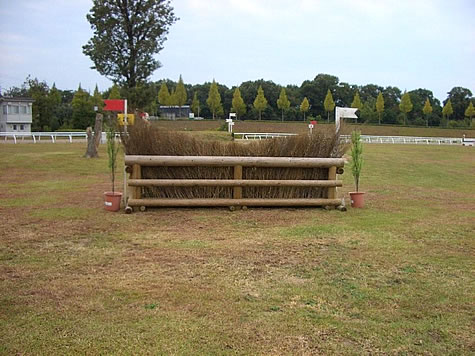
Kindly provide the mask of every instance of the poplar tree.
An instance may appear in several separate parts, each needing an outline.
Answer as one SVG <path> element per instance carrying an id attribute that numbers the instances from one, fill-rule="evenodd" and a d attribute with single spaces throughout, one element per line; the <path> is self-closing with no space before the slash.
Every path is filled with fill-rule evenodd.
<path id="1" fill-rule="evenodd" d="M 472 102 L 470 102 L 470 103 L 466 110 L 465 111 L 465 116 L 469 118 L 470 122 L 470 128 L 472 125 L 472 117 L 475 116 L 475 109 Z"/>
<path id="2" fill-rule="evenodd" d="M 400 111 L 404 114 L 404 125 L 406 125 L 407 117 L 407 112 L 408 114 L 411 110 L 412 112 L 413 106 L 409 93 L 405 92 L 402 97 L 399 106 Z"/>
<path id="3" fill-rule="evenodd" d="M 429 117 L 433 110 L 433 109 L 428 98 L 427 98 L 423 108 L 423 112 L 426 118 L 426 125 L 428 128 Z"/>
<path id="4" fill-rule="evenodd" d="M 384 99 L 382 94 L 381 91 L 378 95 L 376 102 L 376 110 L 378 114 L 379 124 L 380 126 L 381 122 L 381 118 L 382 114 L 384 111 Z"/>
<path id="5" fill-rule="evenodd" d="M 357 90 L 354 96 L 353 100 L 351 104 L 351 108 L 356 108 L 361 112 L 363 105 L 360 98 L 359 93 Z M 358 119 L 358 118 L 356 116 L 355 121 L 356 124 Z"/>
<path id="6" fill-rule="evenodd" d="M 329 124 L 329 113 L 333 111 L 335 107 L 335 103 L 332 96 L 331 91 L 328 89 L 326 96 L 324 100 L 324 106 L 325 110 L 327 113 L 327 121 Z"/>
<path id="7" fill-rule="evenodd" d="M 158 93 L 158 100 L 161 106 L 166 106 L 170 105 L 170 94 L 167 86 L 165 82 L 162 82 L 160 89 Z"/>
<path id="8" fill-rule="evenodd" d="M 286 93 L 285 88 L 282 88 L 278 99 L 277 101 L 277 105 L 280 110 L 281 108 L 282 114 L 282 121 L 284 121 L 284 111 L 286 111 L 288 110 L 290 106 L 290 102 L 287 97 Z"/>
<path id="9" fill-rule="evenodd" d="M 300 110 L 304 115 L 304 122 L 306 119 L 306 112 L 308 112 L 310 107 L 309 101 L 308 100 L 305 96 L 300 106 Z"/>
<path id="10" fill-rule="evenodd" d="M 198 117 L 199 117 L 200 111 L 200 104 L 199 100 L 197 96 L 197 92 L 195 92 L 193 98 L 192 102 L 191 107 L 192 112 Z"/>
<path id="11" fill-rule="evenodd" d="M 446 126 L 447 125 L 448 127 L 448 122 L 451 114 L 452 116 L 453 112 L 453 109 L 452 104 L 450 99 L 448 99 L 448 100 L 444 106 L 442 110 L 442 113 L 445 118 L 446 118 L 447 122 Z"/>
<path id="12" fill-rule="evenodd" d="M 256 98 L 255 99 L 253 105 L 254 103 L 254 107 L 259 113 L 259 120 L 261 120 L 262 112 L 263 111 L 266 109 L 267 105 L 267 100 L 265 97 L 264 92 L 262 88 L 262 86 L 259 86 Z"/>
<path id="13" fill-rule="evenodd" d="M 232 111 L 235 112 L 238 118 L 246 113 L 246 104 L 245 104 L 243 99 L 242 98 L 241 93 L 239 88 L 236 88 L 233 94 L 232 105 Z"/>
<path id="14" fill-rule="evenodd" d="M 207 99 L 206 102 L 211 111 L 212 111 L 213 119 L 214 120 L 216 116 L 223 112 L 223 110 L 221 102 L 221 97 L 219 93 L 217 84 L 213 78 L 213 81 L 210 87 L 209 94 Z"/>
<path id="15" fill-rule="evenodd" d="M 177 105 L 181 107 L 181 106 L 185 105 L 185 104 L 187 100 L 187 94 L 181 74 L 176 88 L 175 95 L 175 100 Z"/>

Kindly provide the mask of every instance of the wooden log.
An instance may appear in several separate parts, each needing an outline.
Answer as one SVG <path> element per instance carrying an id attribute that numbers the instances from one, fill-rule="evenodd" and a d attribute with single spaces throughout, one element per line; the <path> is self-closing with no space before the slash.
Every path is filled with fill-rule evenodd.
<path id="1" fill-rule="evenodd" d="M 340 167 L 338 167 L 336 173 L 342 175 L 340 174 L 344 174 L 344 168 Z"/>
<path id="2" fill-rule="evenodd" d="M 242 181 L 242 167 L 241 165 L 237 165 L 235 166 L 234 167 L 234 180 L 237 180 Z M 234 186 L 233 191 L 233 198 L 236 199 L 241 199 L 242 197 L 242 187 L 240 186 Z"/>
<path id="3" fill-rule="evenodd" d="M 215 199 L 209 198 L 211 199 L 129 199 L 129 206 L 163 207 L 196 207 L 200 206 L 204 207 L 247 206 L 268 206 L 272 207 L 283 206 L 299 206 L 303 207 L 308 206 L 337 206 L 341 204 L 341 199 Z"/>
<path id="4" fill-rule="evenodd" d="M 240 165 L 244 167 L 278 167 L 311 168 L 316 168 L 343 167 L 345 161 L 341 158 L 318 158 L 296 157 L 248 157 L 226 156 L 155 156 L 133 155 L 125 155 L 125 165 L 138 164 L 142 166 L 177 166 L 181 167 L 188 166 L 233 166 Z"/>
<path id="5" fill-rule="evenodd" d="M 299 187 L 342 187 L 342 180 L 265 180 L 219 179 L 130 179 L 128 182 L 129 186 L 148 186 L 189 187 L 200 186 L 211 187 L 215 186 L 224 187 L 248 187 L 255 186 L 259 187 L 266 186 Z"/>
<path id="6" fill-rule="evenodd" d="M 129 184 L 130 186 L 130 181 L 135 180 L 141 180 L 141 166 L 137 164 L 133 164 L 132 168 L 131 179 L 129 180 Z M 131 189 L 131 194 L 130 198 L 133 199 L 141 199 L 141 187 L 139 186 L 135 186 L 135 187 Z"/>
<path id="7" fill-rule="evenodd" d="M 330 167 L 328 173 L 328 179 L 329 181 L 334 180 L 336 180 L 336 171 L 337 167 L 333 166 L 334 167 Z M 335 199 L 336 197 L 336 188 L 333 186 L 328 188 L 328 193 L 327 198 L 330 199 Z"/>

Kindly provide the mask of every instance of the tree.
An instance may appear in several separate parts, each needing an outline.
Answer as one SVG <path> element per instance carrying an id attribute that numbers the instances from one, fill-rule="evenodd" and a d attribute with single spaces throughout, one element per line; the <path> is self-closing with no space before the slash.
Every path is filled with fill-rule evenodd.
<path id="1" fill-rule="evenodd" d="M 212 113 L 212 115 L 213 121 L 216 117 L 216 116 L 223 112 L 223 108 L 221 102 L 221 97 L 219 93 L 217 84 L 214 79 L 209 90 L 208 98 L 206 102 Z"/>
<path id="2" fill-rule="evenodd" d="M 50 90 L 48 96 L 48 100 L 49 104 L 48 104 L 51 110 L 51 115 L 49 121 L 49 125 L 52 131 L 56 131 L 62 124 L 59 119 L 58 114 L 61 103 L 61 95 L 59 91 L 56 87 L 55 83 L 53 83 L 53 85 Z"/>
<path id="3" fill-rule="evenodd" d="M 470 128 L 472 125 L 472 117 L 475 116 L 475 109 L 472 102 L 470 102 L 469 105 L 465 111 L 464 115 L 469 118 L 469 122 Z"/>
<path id="4" fill-rule="evenodd" d="M 89 94 L 82 89 L 80 84 L 78 89 L 74 95 L 72 102 L 72 123 L 74 129 L 85 129 L 93 124 L 95 115 L 91 101 L 89 99 Z"/>
<path id="5" fill-rule="evenodd" d="M 161 106 L 166 106 L 170 105 L 170 94 L 167 86 L 165 82 L 162 82 L 160 89 L 158 93 L 158 100 Z"/>
<path id="6" fill-rule="evenodd" d="M 135 88 L 139 82 L 145 82 L 156 69 L 160 67 L 160 63 L 153 56 L 161 51 L 169 28 L 177 20 L 168 0 L 93 0 L 93 5 L 87 17 L 93 31 L 93 36 L 83 47 L 83 53 L 91 58 L 94 64 L 92 68 L 97 70 L 100 74 L 110 78 L 113 82 L 122 84 L 129 88 Z"/>
<path id="7" fill-rule="evenodd" d="M 448 99 L 450 99 L 452 108 L 453 110 L 454 120 L 462 121 L 465 117 L 464 113 L 471 100 L 472 93 L 469 89 L 461 87 L 453 87 L 448 94 Z M 446 104 L 446 101 L 443 102 Z"/>
<path id="8" fill-rule="evenodd" d="M 92 97 L 91 100 L 93 107 L 97 107 L 98 111 L 101 111 L 104 105 L 104 102 L 101 93 L 99 92 L 97 84 L 96 84 L 94 92 Z"/>
<path id="9" fill-rule="evenodd" d="M 50 89 L 45 81 L 40 81 L 36 78 L 32 79 L 30 76 L 26 80 L 25 84 L 28 88 L 28 94 L 34 101 L 32 105 L 32 131 L 50 131 L 51 129 L 50 125 L 51 109 L 51 103 L 48 97 Z"/>
<path id="10" fill-rule="evenodd" d="M 195 90 L 191 106 L 192 113 L 193 112 L 198 118 L 200 114 L 200 102 L 197 96 L 197 92 Z"/>
<path id="11" fill-rule="evenodd" d="M 232 106 L 231 110 L 236 113 L 237 117 L 239 118 L 246 113 L 246 105 L 243 100 L 241 94 L 240 89 L 237 87 L 233 93 Z"/>
<path id="12" fill-rule="evenodd" d="M 114 84 L 111 89 L 109 94 L 108 99 L 114 100 L 121 99 L 120 89 L 118 85 Z"/>
<path id="13" fill-rule="evenodd" d="M 448 99 L 442 110 L 442 113 L 444 117 L 446 120 L 446 124 L 448 127 L 448 122 L 450 117 L 453 113 L 454 112 L 453 109 L 452 104 L 450 99 Z"/>
<path id="14" fill-rule="evenodd" d="M 259 115 L 259 120 L 261 120 L 262 116 L 262 111 L 266 109 L 268 103 L 266 98 L 265 97 L 264 92 L 262 88 L 262 86 L 259 86 L 256 97 L 253 104 L 255 109 L 258 111 Z"/>
<path id="15" fill-rule="evenodd" d="M 303 101 L 302 101 L 300 106 L 300 110 L 304 115 L 304 122 L 306 119 L 306 114 L 309 110 L 310 109 L 310 105 L 308 100 L 307 97 L 304 97 Z"/>
<path id="16" fill-rule="evenodd" d="M 277 103 L 278 108 L 282 111 L 282 121 L 284 121 L 284 111 L 286 111 L 288 110 L 290 106 L 290 102 L 287 97 L 286 93 L 285 88 L 282 88 L 278 99 L 276 103 Z"/>
<path id="17" fill-rule="evenodd" d="M 429 124 L 429 117 L 431 114 L 433 110 L 433 109 L 428 98 L 427 98 L 422 111 L 426 118 L 426 125 L 428 128 Z"/>
<path id="18" fill-rule="evenodd" d="M 376 102 L 376 110 L 378 114 L 378 116 L 379 126 L 381 123 L 381 118 L 382 114 L 384 111 L 384 99 L 382 94 L 381 91 L 378 95 Z"/>
<path id="19" fill-rule="evenodd" d="M 359 93 L 360 92 L 356 91 L 352 102 L 351 105 L 352 108 L 356 108 L 361 112 L 363 105 L 360 98 Z M 357 123 L 357 116 L 355 119 L 355 123 Z"/>
<path id="20" fill-rule="evenodd" d="M 175 100 L 178 106 L 184 106 L 187 100 L 187 94 L 183 81 L 181 74 L 174 94 L 175 96 Z"/>
<path id="21" fill-rule="evenodd" d="M 332 96 L 330 89 L 328 89 L 324 102 L 324 106 L 325 110 L 327 113 L 327 121 L 329 124 L 329 115 L 331 111 L 332 113 L 335 107 L 335 103 Z"/>
<path id="22" fill-rule="evenodd" d="M 409 93 L 405 92 L 407 93 L 404 93 L 401 99 L 399 106 L 400 111 L 404 114 L 404 125 L 406 125 L 407 115 L 413 108 L 413 103 L 412 105 L 411 99 Z"/>

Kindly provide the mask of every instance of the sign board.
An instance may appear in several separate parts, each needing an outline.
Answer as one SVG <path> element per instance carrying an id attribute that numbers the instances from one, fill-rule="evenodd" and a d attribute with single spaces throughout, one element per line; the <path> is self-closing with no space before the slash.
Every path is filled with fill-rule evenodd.
<path id="1" fill-rule="evenodd" d="M 316 120 L 312 120 L 311 119 L 310 124 L 315 125 L 317 124 L 317 121 Z"/>
<path id="2" fill-rule="evenodd" d="M 127 125 L 132 125 L 134 124 L 135 116 L 134 114 L 127 114 Z M 117 115 L 118 119 L 119 125 L 123 126 L 124 124 L 124 114 L 119 114 Z"/>
<path id="3" fill-rule="evenodd" d="M 125 100 L 117 99 L 107 99 L 103 101 L 105 105 L 103 109 L 105 111 L 117 111 L 124 112 L 125 102 Z"/>
<path id="4" fill-rule="evenodd" d="M 313 129 L 314 128 L 314 124 L 310 124 L 308 125 L 309 129 Z"/>
<path id="5" fill-rule="evenodd" d="M 356 114 L 357 108 L 337 107 L 336 106 L 335 114 L 335 118 L 336 132 L 338 132 L 340 128 L 340 119 L 343 118 L 357 118 Z"/>

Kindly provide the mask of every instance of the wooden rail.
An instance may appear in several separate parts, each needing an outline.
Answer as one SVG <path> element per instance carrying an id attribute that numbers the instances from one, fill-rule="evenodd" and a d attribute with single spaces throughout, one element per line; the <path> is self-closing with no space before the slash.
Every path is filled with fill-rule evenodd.
<path id="1" fill-rule="evenodd" d="M 194 207 L 201 206 L 216 207 L 227 206 L 231 208 L 253 206 L 340 206 L 341 200 L 336 198 L 336 187 L 342 187 L 342 181 L 337 179 L 337 173 L 343 174 L 344 159 L 338 158 L 313 158 L 291 157 L 247 157 L 225 156 L 159 156 L 125 155 L 126 171 L 131 174 L 127 182 L 129 195 L 126 206 L 126 212 L 131 213 L 133 207 L 140 207 L 142 211 L 147 207 Z M 142 170 L 143 166 L 182 167 L 233 167 L 233 179 L 142 179 Z M 167 198 L 142 198 L 142 187 L 232 187 L 232 197 L 228 198 L 171 199 Z M 311 179 L 301 180 L 255 179 L 243 179 L 243 167 L 292 168 L 317 168 L 328 169 L 328 180 L 315 180 Z M 322 187 L 327 189 L 327 198 L 297 198 L 287 199 L 243 198 L 243 187 Z"/>

